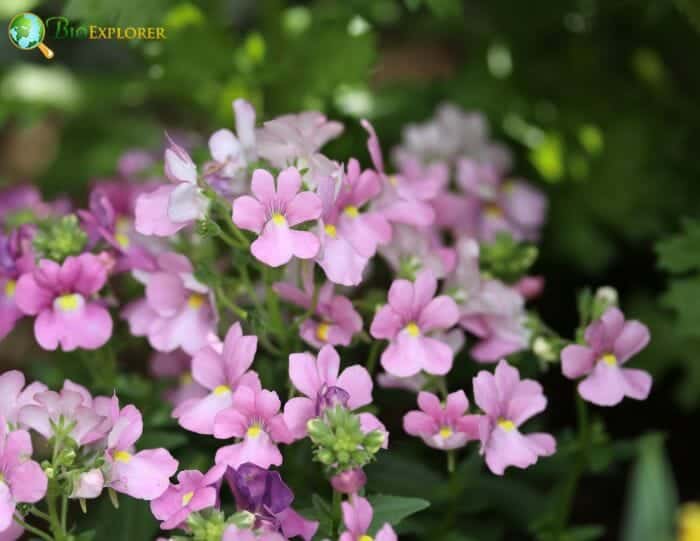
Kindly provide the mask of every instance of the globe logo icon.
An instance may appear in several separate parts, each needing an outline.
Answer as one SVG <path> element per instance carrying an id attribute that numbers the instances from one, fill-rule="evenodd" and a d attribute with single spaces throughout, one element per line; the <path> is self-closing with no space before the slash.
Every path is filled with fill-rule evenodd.
<path id="1" fill-rule="evenodd" d="M 38 48 L 47 59 L 53 58 L 54 54 L 52 50 L 46 46 L 43 42 L 45 35 L 45 27 L 41 18 L 32 13 L 24 13 L 14 16 L 9 24 L 8 33 L 11 43 L 16 47 L 22 50 L 29 50 Z"/>

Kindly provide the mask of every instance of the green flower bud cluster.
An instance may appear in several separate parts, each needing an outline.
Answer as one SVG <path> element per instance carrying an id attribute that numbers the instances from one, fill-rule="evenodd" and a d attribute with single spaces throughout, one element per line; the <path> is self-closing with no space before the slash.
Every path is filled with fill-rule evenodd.
<path id="1" fill-rule="evenodd" d="M 384 443 L 385 436 L 381 431 L 377 430 L 365 434 L 361 429 L 359 416 L 341 406 L 337 406 L 331 409 L 326 410 L 323 417 L 310 420 L 307 425 L 309 435 L 314 445 L 314 458 L 328 468 L 332 474 L 338 473 L 349 469 L 362 467 L 371 462 Z"/>
<path id="2" fill-rule="evenodd" d="M 171 539 L 174 541 L 184 541 L 188 540 L 199 541 L 220 541 L 224 532 L 230 525 L 234 525 L 238 528 L 243 530 L 252 528 L 255 521 L 254 515 L 246 511 L 242 511 L 234 514 L 227 519 L 222 511 L 216 510 L 208 510 L 201 513 L 193 513 L 188 517 L 187 522 L 191 532 L 191 537 L 176 536 Z"/>
<path id="3" fill-rule="evenodd" d="M 482 245 L 480 249 L 480 269 L 485 276 L 499 279 L 507 283 L 512 283 L 524 276 L 537 259 L 538 251 L 537 246 L 518 242 L 508 233 L 498 233 L 494 242 Z"/>
<path id="4" fill-rule="evenodd" d="M 422 267 L 422 263 L 420 259 L 414 256 L 410 256 L 408 257 L 403 257 L 400 259 L 398 277 L 401 278 L 413 281 L 416 277 Z"/>
<path id="5" fill-rule="evenodd" d="M 82 254 L 87 242 L 87 235 L 80 227 L 78 219 L 75 215 L 71 214 L 55 220 L 49 220 L 41 224 L 33 240 L 33 248 L 38 259 L 50 259 L 62 263 L 68 256 Z"/>

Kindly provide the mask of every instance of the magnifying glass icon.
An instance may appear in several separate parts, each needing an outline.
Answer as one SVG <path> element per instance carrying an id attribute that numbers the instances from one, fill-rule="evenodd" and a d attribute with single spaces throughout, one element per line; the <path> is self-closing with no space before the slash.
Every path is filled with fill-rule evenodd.
<path id="1" fill-rule="evenodd" d="M 16 15 L 13 17 L 8 26 L 8 35 L 12 44 L 19 49 L 24 50 L 39 49 L 46 59 L 52 59 L 55 53 L 47 46 L 43 42 L 46 32 L 45 26 L 43 20 L 33 13 L 27 12 Z"/>

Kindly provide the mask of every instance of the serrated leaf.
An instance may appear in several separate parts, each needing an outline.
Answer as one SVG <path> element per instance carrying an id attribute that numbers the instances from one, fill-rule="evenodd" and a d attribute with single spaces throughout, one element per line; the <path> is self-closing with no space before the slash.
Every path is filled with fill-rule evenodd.
<path id="1" fill-rule="evenodd" d="M 674 536 L 674 527 L 677 508 L 677 493 L 675 483 L 665 450 L 662 435 L 654 434 L 641 439 L 638 459 L 633 469 L 628 488 L 625 515 L 623 524 L 622 541 L 671 541 Z"/>
<path id="2" fill-rule="evenodd" d="M 656 248 L 659 258 L 659 266 L 668 271 L 674 273 L 682 273 L 700 269 L 700 221 L 690 220 L 684 221 L 684 231 L 678 234 L 657 243 Z"/>
<path id="3" fill-rule="evenodd" d="M 374 511 L 372 523 L 370 527 L 370 532 L 375 532 L 386 523 L 396 526 L 404 519 L 429 507 L 430 503 L 426 500 L 418 498 L 412 498 L 384 495 L 376 495 L 368 498 L 372 506 Z"/>

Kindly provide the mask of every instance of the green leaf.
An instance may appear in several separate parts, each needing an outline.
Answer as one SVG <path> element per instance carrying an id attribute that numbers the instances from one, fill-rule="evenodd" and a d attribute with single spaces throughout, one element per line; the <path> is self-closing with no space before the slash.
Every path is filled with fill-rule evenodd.
<path id="1" fill-rule="evenodd" d="M 388 523 L 394 526 L 400 523 L 404 519 L 429 507 L 430 503 L 426 500 L 418 498 L 411 498 L 383 495 L 376 495 L 369 498 L 374 511 L 373 520 L 369 530 L 375 532 L 386 523 Z"/>
<path id="2" fill-rule="evenodd" d="M 684 232 L 663 240 L 656 244 L 656 250 L 659 257 L 659 266 L 668 271 L 674 273 L 681 273 L 700 269 L 700 221 L 692 220 L 684 220 Z"/>
<path id="3" fill-rule="evenodd" d="M 158 524 L 151 513 L 148 502 L 134 499 L 126 496 L 119 496 L 119 509 L 115 509 L 108 498 L 102 498 L 98 505 L 98 509 L 89 513 L 91 526 L 94 530 L 94 539 L 101 541 L 125 541 L 154 539 L 158 530 Z"/>
<path id="4" fill-rule="evenodd" d="M 623 528 L 622 541 L 671 541 L 674 536 L 674 528 L 677 506 L 677 492 L 671 469 L 665 452 L 663 438 L 659 433 L 645 436 L 640 442 L 639 454 L 629 482 Z"/>
<path id="5" fill-rule="evenodd" d="M 700 328 L 697 324 L 700 319 L 700 305 L 697 301 L 700 296 L 700 276 L 684 279 L 679 279 L 672 282 L 670 288 L 662 298 L 662 304 L 676 311 L 678 318 L 675 330 L 677 335 L 688 336 L 700 336 Z"/>

